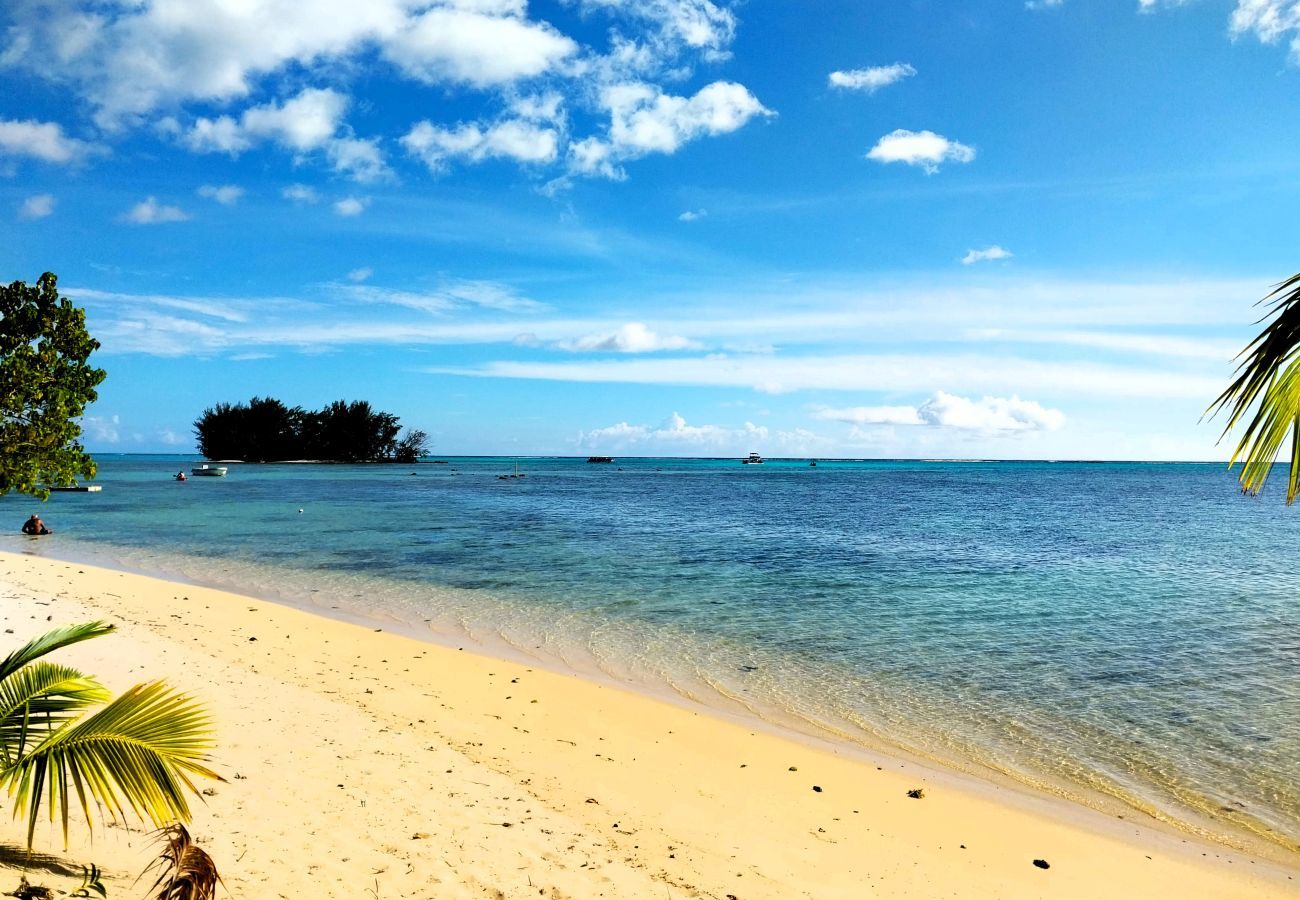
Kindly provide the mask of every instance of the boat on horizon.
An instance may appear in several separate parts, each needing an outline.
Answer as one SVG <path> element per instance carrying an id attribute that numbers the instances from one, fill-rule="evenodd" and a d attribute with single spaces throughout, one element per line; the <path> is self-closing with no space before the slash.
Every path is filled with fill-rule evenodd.
<path id="1" fill-rule="evenodd" d="M 213 466 L 206 464 L 191 467 L 191 474 L 195 476 L 200 476 L 221 477 L 226 475 L 228 471 L 228 467 L 224 466 Z"/>
<path id="2" fill-rule="evenodd" d="M 765 460 L 756 452 L 750 452 L 748 456 L 741 460 L 742 464 L 751 465 L 764 464 Z"/>

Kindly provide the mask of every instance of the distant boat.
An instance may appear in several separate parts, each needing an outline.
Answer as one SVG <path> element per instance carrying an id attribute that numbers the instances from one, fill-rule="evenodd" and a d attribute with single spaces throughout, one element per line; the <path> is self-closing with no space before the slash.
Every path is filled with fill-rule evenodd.
<path id="1" fill-rule="evenodd" d="M 818 464 L 817 460 L 813 460 L 809 462 L 810 467 L 816 467 Z"/>
<path id="2" fill-rule="evenodd" d="M 527 474 L 521 474 L 519 471 L 518 462 L 514 466 L 514 470 L 513 474 L 505 474 L 497 476 L 498 480 L 509 480 L 525 478 Z"/>
<path id="3" fill-rule="evenodd" d="M 751 465 L 764 464 L 765 460 L 756 452 L 751 452 L 747 457 L 741 460 L 742 464 Z"/>
<path id="4" fill-rule="evenodd" d="M 82 492 L 86 493 L 93 492 L 102 492 L 102 486 L 98 485 L 72 485 L 68 486 L 56 486 L 48 488 L 53 492 Z"/>
<path id="5" fill-rule="evenodd" d="M 587 459 L 587 463 L 613 463 L 614 461 L 613 457 L 603 456 L 592 456 Z"/>
<path id="6" fill-rule="evenodd" d="M 224 466 L 212 466 L 205 464 L 192 467 L 191 474 L 195 476 L 207 476 L 218 477 L 225 476 L 228 471 L 228 467 Z"/>

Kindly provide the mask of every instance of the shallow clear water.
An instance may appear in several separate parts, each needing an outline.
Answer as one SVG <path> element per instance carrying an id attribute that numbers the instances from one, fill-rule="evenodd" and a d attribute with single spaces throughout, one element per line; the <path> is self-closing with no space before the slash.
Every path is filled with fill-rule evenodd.
<path id="1" fill-rule="evenodd" d="M 1120 802 L 1240 844 L 1252 835 L 1294 852 L 1300 844 L 1300 577 L 1293 560 L 1300 510 L 1242 498 L 1220 465 L 1167 464 L 840 462 L 773 461 L 759 468 L 728 460 L 519 460 L 525 479 L 498 480 L 514 459 L 453 459 L 449 465 L 391 466 L 233 465 L 227 479 L 169 480 L 189 457 L 101 457 L 100 494 L 56 494 L 39 512 L 58 532 L 53 538 L 0 537 L 0 548 L 103 561 L 278 599 L 382 616 L 447 636 L 466 635 L 558 664 L 610 675 L 809 731 L 990 768 L 1093 803 Z M 0 517 L 17 527 L 37 503 L 0 497 Z"/>

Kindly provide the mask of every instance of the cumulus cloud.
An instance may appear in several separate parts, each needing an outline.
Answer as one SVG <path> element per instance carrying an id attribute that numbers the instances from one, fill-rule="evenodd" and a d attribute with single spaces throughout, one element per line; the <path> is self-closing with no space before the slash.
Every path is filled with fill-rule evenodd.
<path id="1" fill-rule="evenodd" d="M 1300 3 L 1295 0 L 1239 0 L 1230 20 L 1230 29 L 1234 36 L 1250 32 L 1264 44 L 1273 44 L 1288 34 L 1292 35 L 1290 46 L 1290 61 L 1294 64 L 1300 63 L 1300 14 Z M 1149 0 L 1143 6 L 1152 5 Z"/>
<path id="2" fill-rule="evenodd" d="M 85 416 L 81 421 L 82 428 L 90 440 L 103 443 L 118 443 L 121 439 L 120 428 L 121 424 L 119 415 L 114 415 L 109 417 Z"/>
<path id="3" fill-rule="evenodd" d="M 973 148 L 927 130 L 919 132 L 897 129 L 879 140 L 866 155 L 867 159 L 883 163 L 901 162 L 908 165 L 919 166 L 930 175 L 937 172 L 941 163 L 948 162 L 970 163 L 977 153 Z"/>
<path id="4" fill-rule="evenodd" d="M 237 155 L 267 145 L 292 153 L 298 163 L 310 157 L 363 184 L 393 176 L 384 154 L 384 137 L 359 137 L 344 120 L 351 99 L 332 86 L 333 73 L 379 60 L 396 77 L 448 90 L 472 88 L 493 112 L 450 122 L 430 118 L 404 127 L 409 151 L 439 171 L 452 159 L 473 162 L 497 158 L 525 164 L 563 166 L 557 186 L 576 174 L 623 178 L 621 163 L 651 153 L 671 153 L 688 140 L 734 131 L 755 115 L 771 114 L 743 86 L 719 81 L 690 97 L 675 97 L 653 82 L 682 82 L 698 63 L 726 59 L 738 25 L 729 5 L 705 0 L 569 0 L 581 17 L 606 16 L 608 27 L 582 28 L 585 44 L 534 14 L 526 0 L 369 0 L 365 4 L 327 0 L 208 4 L 202 14 L 178 16 L 168 3 L 25 0 L 11 16 L 0 65 L 17 67 L 71 89 L 109 136 L 134 127 L 151 127 L 193 152 Z M 570 134 L 566 104 L 609 115 L 609 125 L 593 133 Z M 89 146 L 57 134 L 44 140 L 44 158 L 72 158 L 89 152 Z M 265 92 L 287 82 L 301 86 L 296 96 L 267 99 Z M 23 139 L 20 152 L 32 155 L 33 140 Z M 17 125 L 56 129 L 38 122 Z"/>
<path id="5" fill-rule="evenodd" d="M 828 81 L 831 86 L 845 89 L 866 91 L 870 95 L 881 89 L 916 74 L 916 69 L 908 63 L 896 63 L 891 65 L 851 70 L 839 70 L 831 72 L 828 77 Z"/>
<path id="6" fill-rule="evenodd" d="M 336 201 L 332 206 L 336 215 L 343 217 L 354 217 L 360 214 L 366 209 L 370 202 L 369 198 L 363 198 L 350 196 Z"/>
<path id="7" fill-rule="evenodd" d="M 824 408 L 812 412 L 815 419 L 845 422 L 856 425 L 930 426 L 988 433 L 1057 430 L 1065 423 L 1065 415 L 1058 410 L 1046 408 L 1034 401 L 1022 400 L 1018 396 L 1004 397 L 985 396 L 977 401 L 941 391 L 937 391 L 932 397 L 917 406 L 864 406 L 838 409 Z"/>
<path id="8" fill-rule="evenodd" d="M 626 446 L 649 442 L 680 445 L 721 447 L 765 440 L 769 435 L 769 428 L 746 421 L 742 427 L 734 428 L 713 424 L 691 425 L 678 412 L 674 412 L 657 427 L 631 424 L 625 421 L 579 434 L 578 445 L 591 447 Z"/>
<path id="9" fill-rule="evenodd" d="M 702 208 L 697 210 L 688 210 L 681 213 L 678 217 L 679 221 L 688 222 L 695 221 L 707 216 L 707 210 Z"/>
<path id="10" fill-rule="evenodd" d="M 600 103 L 611 117 L 606 138 L 590 137 L 571 144 L 569 150 L 570 168 L 577 173 L 618 179 L 624 176 L 618 163 L 653 153 L 673 154 L 685 143 L 706 135 L 717 135 L 735 131 L 757 116 L 774 116 L 745 86 L 733 82 L 715 81 L 689 97 L 666 94 L 657 86 L 642 82 L 620 83 L 603 88 Z"/>
<path id="11" fill-rule="evenodd" d="M 0 157 L 27 157 L 54 164 L 66 164 L 78 162 L 102 149 L 93 144 L 67 136 L 60 124 L 33 120 L 0 120 Z"/>
<path id="12" fill-rule="evenodd" d="M 180 207 L 161 204 L 153 196 L 149 196 L 122 215 L 122 220 L 131 224 L 146 225 L 186 221 L 189 217 Z"/>
<path id="13" fill-rule="evenodd" d="M 970 249 L 961 260 L 962 264 L 967 266 L 984 261 L 993 261 L 1011 258 L 1014 254 L 998 245 L 993 245 L 983 249 Z"/>
<path id="14" fill-rule="evenodd" d="M 384 44 L 383 55 L 413 78 L 431 84 L 458 82 L 481 88 L 506 84 L 544 74 L 578 52 L 578 44 L 545 22 L 531 22 L 516 14 L 496 15 L 473 9 L 437 5 L 408 20 Z"/>
<path id="15" fill-rule="evenodd" d="M 245 193 L 243 188 L 236 185 L 223 185 L 219 186 L 209 185 L 202 185 L 197 190 L 197 194 L 202 197 L 214 200 L 223 205 L 234 205 Z"/>
<path id="16" fill-rule="evenodd" d="M 444 172 L 451 160 L 460 159 L 471 162 L 479 162 L 491 158 L 506 158 L 525 163 L 547 163 L 557 159 L 559 135 L 555 129 L 522 119 L 505 119 L 489 124 L 463 123 L 451 129 L 438 126 L 427 120 L 417 123 L 401 140 L 403 147 L 412 155 L 420 159 L 433 171 Z"/>
<path id="17" fill-rule="evenodd" d="M 48 193 L 31 196 L 24 201 L 19 208 L 18 215 L 19 220 L 35 220 L 50 216 L 54 210 L 57 202 L 53 195 Z"/>
<path id="18" fill-rule="evenodd" d="M 613 332 L 591 334 L 572 340 L 556 342 L 556 346 L 562 349 L 580 352 L 610 351 L 625 353 L 640 353 L 698 348 L 699 344 L 684 337 L 658 335 L 641 322 L 629 322 Z"/>

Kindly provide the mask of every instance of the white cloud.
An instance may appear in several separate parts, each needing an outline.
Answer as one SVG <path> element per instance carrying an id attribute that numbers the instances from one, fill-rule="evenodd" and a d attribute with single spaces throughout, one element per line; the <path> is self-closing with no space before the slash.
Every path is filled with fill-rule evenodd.
<path id="1" fill-rule="evenodd" d="M 34 220 L 51 216 L 57 203 L 54 195 L 46 193 L 28 197 L 21 205 L 18 212 L 18 219 L 23 220 Z"/>
<path id="2" fill-rule="evenodd" d="M 410 19 L 386 41 L 382 54 L 413 78 L 432 84 L 451 82 L 468 84 L 479 88 L 506 84 L 547 73 L 578 52 L 578 44 L 546 23 L 528 21 L 517 14 L 491 15 L 470 9 L 435 6 Z"/>
<path id="3" fill-rule="evenodd" d="M 300 153 L 320 148 L 336 134 L 349 104 L 347 96 L 330 89 L 307 88 L 283 103 L 274 101 L 245 109 L 238 121 L 229 116 L 222 116 L 217 119 L 199 118 L 184 139 L 187 146 L 198 152 L 224 152 L 234 156 L 247 149 L 258 140 L 267 139 Z"/>
<path id="4" fill-rule="evenodd" d="M 1064 4 L 1064 0 L 1026 0 L 1025 7 L 1031 10 L 1038 10 L 1054 8 L 1058 8 Z M 1148 0 L 1139 0 L 1140 4 L 1144 4 Z"/>
<path id="5" fill-rule="evenodd" d="M 541 126 L 525 119 L 504 119 L 488 125 L 464 122 L 452 129 L 436 126 L 428 120 L 417 123 L 400 141 L 408 152 L 420 159 L 433 171 L 444 171 L 450 160 L 459 159 L 477 163 L 490 158 L 508 158 L 523 163 L 548 163 L 557 158 L 559 135 L 555 129 Z"/>
<path id="6" fill-rule="evenodd" d="M 373 269 L 369 267 L 362 267 L 348 271 L 347 276 L 348 280 L 358 283 L 368 280 L 373 274 Z"/>
<path id="7" fill-rule="evenodd" d="M 159 204 L 154 196 L 150 196 L 134 206 L 122 216 L 122 220 L 134 224 L 145 225 L 178 222 L 187 220 L 189 216 L 179 207 Z"/>
<path id="8" fill-rule="evenodd" d="M 679 221 L 688 222 L 696 221 L 707 216 L 707 210 L 702 208 L 697 210 L 688 210 L 681 213 L 678 217 Z"/>
<path id="9" fill-rule="evenodd" d="M 33 120 L 0 120 L 0 156 L 27 157 L 55 164 L 66 164 L 78 162 L 103 149 L 93 144 L 65 135 L 60 124 Z"/>
<path id="10" fill-rule="evenodd" d="M 757 116 L 773 116 L 773 112 L 765 107 L 742 85 L 733 82 L 715 81 L 689 97 L 665 94 L 657 86 L 641 82 L 621 83 L 608 86 L 601 91 L 601 105 L 610 113 L 610 124 L 606 138 L 590 137 L 570 145 L 570 168 L 582 174 L 619 178 L 622 173 L 616 164 L 652 153 L 673 154 L 685 143 L 705 135 L 717 135 L 735 131 Z"/>
<path id="11" fill-rule="evenodd" d="M 549 309 L 546 305 L 519 295 L 509 287 L 495 282 L 447 279 L 440 284 L 437 290 L 426 292 L 393 289 L 357 283 L 336 286 L 341 295 L 358 302 L 396 306 L 431 313 L 443 313 L 458 308 L 473 308 L 522 313 L 534 313 Z M 358 270 L 366 278 L 352 278 L 354 282 L 364 281 L 371 273 L 369 269 Z"/>
<path id="12" fill-rule="evenodd" d="M 674 412 L 657 427 L 630 424 L 626 421 L 580 433 L 578 439 L 579 447 L 626 446 L 650 442 L 675 445 L 724 447 L 751 443 L 766 440 L 770 434 L 768 428 L 747 421 L 740 429 L 716 425 L 690 425 L 678 412 Z"/>
<path id="13" fill-rule="evenodd" d="M 243 188 L 236 185 L 224 185 L 220 186 L 204 185 L 197 189 L 197 194 L 202 197 L 214 200 L 223 205 L 234 205 L 245 193 Z"/>
<path id="14" fill-rule="evenodd" d="M 883 163 L 899 162 L 920 167 L 929 174 L 937 172 L 940 164 L 946 162 L 970 163 L 977 153 L 973 148 L 948 139 L 929 130 L 914 132 L 903 129 L 897 129 L 879 140 L 867 154 L 865 158 Z"/>
<path id="15" fill-rule="evenodd" d="M 1012 258 L 1014 254 L 998 245 L 993 245 L 983 249 L 970 249 L 961 260 L 962 265 L 971 265 L 979 262 L 999 260 Z"/>
<path id="16" fill-rule="evenodd" d="M 624 353 L 640 353 L 698 348 L 699 344 L 684 337 L 658 335 L 641 322 L 630 322 L 614 331 L 586 335 L 577 339 L 557 342 L 556 346 L 562 349 L 581 352 L 612 351 Z"/>
<path id="17" fill-rule="evenodd" d="M 823 408 L 813 412 L 813 418 L 859 425 L 926 426 L 949 428 L 988 433 L 1054 430 L 1064 426 L 1066 416 L 1058 410 L 1046 408 L 1037 402 L 1022 400 L 1018 396 L 1004 397 L 986 396 L 979 400 L 972 400 L 937 390 L 933 396 L 916 407 L 904 406 L 853 407 L 842 409 Z"/>
<path id="18" fill-rule="evenodd" d="M 1192 373 L 1166 368 L 1035 359 L 964 353 L 828 354 L 782 357 L 725 355 L 597 360 L 576 362 L 495 361 L 472 367 L 430 367 L 429 372 L 477 377 L 529 379 L 583 383 L 656 384 L 743 388 L 772 394 L 806 390 L 908 391 L 929 390 L 935 382 L 966 385 L 984 392 L 1018 391 L 1026 383 L 1048 393 L 1079 395 L 1194 399 L 1202 403 L 1221 392 L 1224 375 L 1199 371 Z"/>
<path id="19" fill-rule="evenodd" d="M 362 198 L 350 196 L 336 201 L 333 205 L 333 209 L 336 215 L 343 217 L 355 217 L 361 213 L 366 209 L 370 202 L 369 198 Z"/>
<path id="20" fill-rule="evenodd" d="M 312 204 L 320 202 L 321 198 L 318 192 L 312 187 L 302 184 L 293 184 L 282 188 L 281 193 L 282 197 L 295 203 Z"/>
<path id="21" fill-rule="evenodd" d="M 1300 31 L 1300 3 L 1295 0 L 1239 0 L 1230 20 L 1230 30 L 1234 36 L 1249 32 L 1254 34 L 1262 43 L 1273 44 L 1285 35 L 1291 34 L 1290 61 L 1294 64 L 1300 63 L 1300 37 L 1296 36 Z M 1151 5 L 1149 0 L 1143 6 Z"/>
<path id="22" fill-rule="evenodd" d="M 120 425 L 120 419 L 117 414 L 109 417 L 86 416 L 81 421 L 82 428 L 90 440 L 103 443 L 117 443 L 121 440 Z"/>
<path id="23" fill-rule="evenodd" d="M 915 68 L 907 63 L 896 63 L 891 65 L 851 70 L 839 70 L 831 72 L 828 77 L 828 81 L 831 86 L 855 90 L 862 90 L 872 94 L 881 89 L 916 74 Z"/>
<path id="24" fill-rule="evenodd" d="M 391 177 L 392 173 L 385 160 L 377 138 L 369 139 L 362 139 L 350 137 L 341 137 L 330 140 L 326 146 L 326 154 L 334 170 L 342 173 L 363 184 L 373 183 Z"/>

